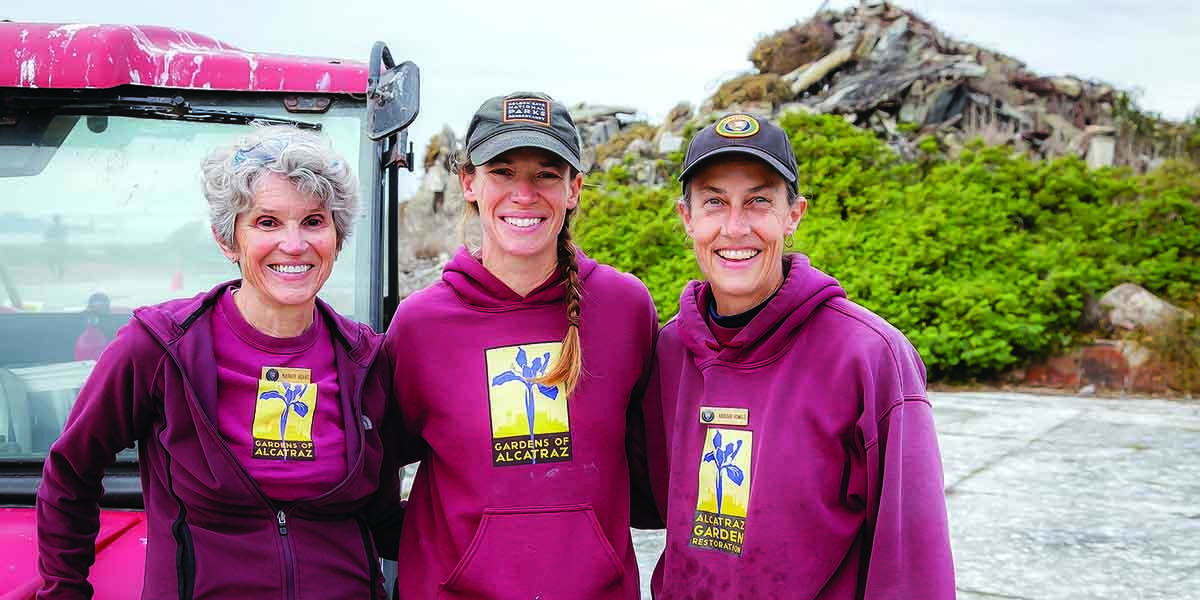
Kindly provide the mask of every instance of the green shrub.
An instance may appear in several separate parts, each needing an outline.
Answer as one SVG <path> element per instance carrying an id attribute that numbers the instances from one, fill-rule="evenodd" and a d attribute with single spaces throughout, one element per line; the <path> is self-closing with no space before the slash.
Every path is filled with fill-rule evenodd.
<path id="1" fill-rule="evenodd" d="M 953 161 L 940 155 L 934 145 L 918 163 L 902 163 L 880 140 L 836 117 L 795 113 L 781 119 L 796 152 L 803 195 L 809 200 L 809 210 L 795 237 L 795 249 L 810 256 L 814 265 L 839 279 L 851 299 L 881 315 L 905 333 L 921 353 L 933 378 L 956 380 L 994 375 L 1076 342 L 1084 303 L 1122 282 L 1135 282 L 1171 301 L 1194 299 L 1200 283 L 1200 168 L 1189 162 L 1173 162 L 1143 177 L 1116 168 L 1091 171 L 1076 157 L 1035 163 L 1004 148 L 972 143 Z M 663 321 L 675 314 L 683 284 L 700 275 L 674 205 L 680 194 L 678 184 L 663 188 L 629 187 L 619 173 L 591 175 L 592 187 L 585 194 L 575 238 L 592 257 L 639 276 L 649 286 Z M 679 156 L 663 162 L 672 182 L 679 169 Z"/>

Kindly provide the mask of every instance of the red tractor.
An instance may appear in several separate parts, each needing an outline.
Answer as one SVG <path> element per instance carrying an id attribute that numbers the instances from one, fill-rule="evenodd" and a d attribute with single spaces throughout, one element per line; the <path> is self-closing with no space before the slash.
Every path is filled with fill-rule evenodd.
<path id="1" fill-rule="evenodd" d="M 382 331 L 398 300 L 397 251 L 397 179 L 400 169 L 412 170 L 412 154 L 405 129 L 418 114 L 419 72 L 411 62 L 395 65 L 385 44 L 375 43 L 369 62 L 251 53 L 202 35 L 170 28 L 99 25 L 55 25 L 0 22 L 0 291 L 0 600 L 30 599 L 39 585 L 33 504 L 43 462 L 96 358 L 134 307 L 196 293 L 238 274 L 212 242 L 199 183 L 199 162 L 210 148 L 232 140 L 253 124 L 285 124 L 322 131 L 357 168 L 362 188 L 364 215 L 321 295 L 337 309 Z M 136 449 L 128 449 L 106 473 L 97 558 L 90 577 L 99 600 L 137 598 L 142 586 L 145 534 Z"/>

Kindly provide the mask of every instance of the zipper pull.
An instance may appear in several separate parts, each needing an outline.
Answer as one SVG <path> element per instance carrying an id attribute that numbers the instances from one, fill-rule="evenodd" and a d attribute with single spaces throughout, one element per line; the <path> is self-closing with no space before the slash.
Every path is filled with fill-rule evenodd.
<path id="1" fill-rule="evenodd" d="M 286 536 L 288 532 L 287 529 L 287 518 L 283 510 L 277 511 L 277 520 L 278 524 L 279 532 L 281 536 Z"/>

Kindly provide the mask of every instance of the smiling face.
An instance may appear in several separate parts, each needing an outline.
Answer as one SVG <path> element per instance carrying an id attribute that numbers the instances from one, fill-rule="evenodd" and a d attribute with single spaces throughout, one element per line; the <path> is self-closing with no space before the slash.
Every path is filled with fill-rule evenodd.
<path id="1" fill-rule="evenodd" d="M 557 263 L 557 238 L 566 220 L 567 211 L 577 207 L 583 174 L 572 176 L 568 164 L 555 154 L 538 148 L 522 147 L 503 153 L 491 161 L 470 171 L 464 170 L 460 175 L 465 199 L 478 207 L 482 232 L 482 254 L 485 265 L 496 260 L 511 262 Z"/>
<path id="2" fill-rule="evenodd" d="M 319 198 L 302 194 L 283 176 L 273 173 L 261 178 L 257 184 L 252 209 L 237 215 L 234 232 L 235 249 L 222 245 L 222 251 L 229 258 L 238 262 L 243 280 L 240 293 L 249 295 L 256 305 L 271 310 L 310 306 L 330 274 L 337 255 L 337 237 L 332 214 Z"/>
<path id="3" fill-rule="evenodd" d="M 688 179 L 689 204 L 680 204 L 679 209 L 701 270 L 711 286 L 719 314 L 732 315 L 754 308 L 776 291 L 783 281 L 782 258 L 785 239 L 793 233 L 806 209 L 806 200 L 798 198 L 789 206 L 787 184 L 777 172 L 761 160 L 740 156 L 714 158 Z"/>

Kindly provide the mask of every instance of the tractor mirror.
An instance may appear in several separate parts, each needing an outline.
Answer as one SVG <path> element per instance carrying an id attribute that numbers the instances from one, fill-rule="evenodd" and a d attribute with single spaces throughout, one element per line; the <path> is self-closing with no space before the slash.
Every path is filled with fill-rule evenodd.
<path id="1" fill-rule="evenodd" d="M 417 116 L 419 111 L 420 74 L 417 66 L 409 61 L 394 66 L 389 50 L 383 42 L 377 42 L 371 56 L 368 86 L 368 105 L 367 134 L 373 140 L 379 140 L 403 130 L 411 124 Z"/>

